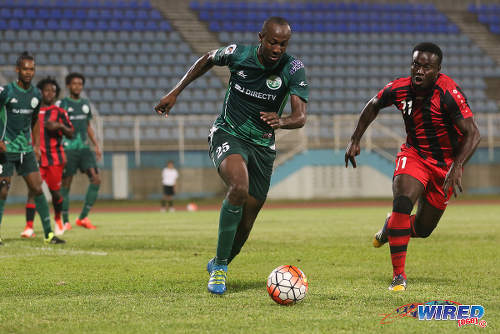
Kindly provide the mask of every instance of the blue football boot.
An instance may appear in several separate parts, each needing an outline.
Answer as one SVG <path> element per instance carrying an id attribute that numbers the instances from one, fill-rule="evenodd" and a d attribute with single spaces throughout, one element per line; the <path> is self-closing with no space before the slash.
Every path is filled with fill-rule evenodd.
<path id="1" fill-rule="evenodd" d="M 207 264 L 206 269 L 209 274 L 213 271 L 213 268 L 215 264 L 215 257 L 210 260 L 209 261 Z"/>
<path id="2" fill-rule="evenodd" d="M 227 268 L 227 265 L 216 265 L 214 264 L 210 273 L 210 277 L 208 283 L 208 289 L 211 293 L 221 295 L 226 291 Z"/>

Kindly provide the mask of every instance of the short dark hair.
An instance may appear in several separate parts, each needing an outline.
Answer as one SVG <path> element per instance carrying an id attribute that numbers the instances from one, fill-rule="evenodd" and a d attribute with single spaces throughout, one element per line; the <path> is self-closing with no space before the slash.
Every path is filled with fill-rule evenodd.
<path id="1" fill-rule="evenodd" d="M 428 52 L 437 56 L 438 56 L 439 61 L 439 65 L 441 65 L 443 54 L 441 48 L 436 44 L 429 42 L 424 42 L 417 44 L 414 48 L 411 55 L 413 55 L 415 51 Z"/>
<path id="2" fill-rule="evenodd" d="M 50 84 L 54 85 L 56 88 L 56 98 L 59 96 L 60 92 L 60 87 L 57 82 L 55 78 L 49 76 L 39 81 L 36 86 L 41 92 L 45 86 L 45 85 Z"/>
<path id="3" fill-rule="evenodd" d="M 289 22 L 285 19 L 281 17 L 276 16 L 272 16 L 265 20 L 262 26 L 261 30 L 261 34 L 263 35 L 266 33 L 267 29 L 267 27 L 271 24 L 286 25 L 290 26 Z"/>
<path id="4" fill-rule="evenodd" d="M 72 72 L 66 76 L 65 81 L 66 85 L 69 85 L 74 78 L 80 78 L 82 81 L 83 85 L 85 85 L 85 78 L 83 74 L 76 72 Z"/>
<path id="5" fill-rule="evenodd" d="M 23 61 L 25 60 L 29 60 L 34 61 L 34 56 L 29 53 L 28 51 L 23 51 L 18 57 L 16 61 L 16 66 L 19 67 L 21 66 Z"/>

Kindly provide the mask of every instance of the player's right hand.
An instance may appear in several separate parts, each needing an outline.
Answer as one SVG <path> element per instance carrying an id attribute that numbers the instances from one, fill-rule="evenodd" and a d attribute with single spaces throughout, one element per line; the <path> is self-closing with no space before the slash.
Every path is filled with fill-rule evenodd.
<path id="1" fill-rule="evenodd" d="M 355 169 L 357 166 L 356 162 L 355 157 L 356 156 L 360 154 L 360 146 L 358 142 L 351 141 L 348 145 L 346 149 L 345 158 L 345 165 L 346 169 L 348 166 L 349 160 Z"/>
<path id="2" fill-rule="evenodd" d="M 0 153 L 6 152 L 6 145 L 4 141 L 0 141 Z"/>
<path id="3" fill-rule="evenodd" d="M 155 112 L 159 115 L 163 115 L 167 118 L 170 111 L 170 110 L 174 105 L 176 102 L 176 96 L 170 93 L 161 98 L 160 102 L 154 107 Z"/>

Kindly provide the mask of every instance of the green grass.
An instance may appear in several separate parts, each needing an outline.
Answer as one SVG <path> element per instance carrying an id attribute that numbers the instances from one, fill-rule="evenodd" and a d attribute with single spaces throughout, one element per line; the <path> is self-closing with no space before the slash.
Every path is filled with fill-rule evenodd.
<path id="1" fill-rule="evenodd" d="M 457 205 L 449 207 L 438 227 L 429 239 L 415 239 L 410 242 L 407 263 L 409 289 L 401 294 L 387 291 L 392 271 L 387 246 L 375 250 L 371 245 L 371 236 L 381 226 L 388 208 L 372 208 L 264 210 L 259 217 L 247 244 L 230 267 L 228 291 L 223 297 L 209 295 L 206 288 L 208 276 L 205 270 L 206 263 L 215 253 L 218 212 L 134 213 L 119 214 L 99 213 L 92 214 L 93 222 L 100 227 L 95 232 L 76 228 L 64 235 L 67 245 L 44 246 L 40 237 L 34 240 L 22 240 L 18 237 L 24 223 L 21 215 L 5 215 L 1 233 L 6 245 L 0 249 L 0 333 L 312 333 L 375 333 L 386 332 L 399 333 L 446 332 L 455 333 L 458 329 L 455 321 L 420 321 L 407 317 L 385 325 L 380 324 L 381 315 L 392 312 L 401 305 L 432 300 L 453 300 L 463 304 L 479 304 L 485 307 L 486 330 L 472 325 L 459 330 L 496 332 L 500 331 L 500 266 L 499 261 L 500 207 L 492 205 Z M 309 278 L 309 292 L 303 302 L 291 307 L 278 306 L 268 297 L 265 287 L 268 274 L 276 267 L 283 264 L 298 265 Z M 42 235 L 37 217 L 37 233 Z"/>

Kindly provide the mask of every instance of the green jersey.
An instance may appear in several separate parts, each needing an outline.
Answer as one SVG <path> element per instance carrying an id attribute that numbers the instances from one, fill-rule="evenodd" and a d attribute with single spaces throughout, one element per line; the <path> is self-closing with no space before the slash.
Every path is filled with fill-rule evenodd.
<path id="1" fill-rule="evenodd" d="M 88 135 L 88 129 L 89 123 L 92 118 L 92 115 L 89 101 L 82 98 L 78 100 L 75 100 L 69 97 L 66 97 L 56 103 L 60 107 L 66 110 L 70 120 L 74 127 L 74 134 L 72 140 L 64 137 L 63 144 L 65 150 L 74 150 L 78 149 L 89 148 Z"/>
<path id="2" fill-rule="evenodd" d="M 41 94 L 37 88 L 32 85 L 26 90 L 20 87 L 15 81 L 5 86 L 0 87 L 0 127 L 1 135 L 0 140 L 4 141 L 8 152 L 14 153 L 33 152 L 31 132 L 32 126 L 37 119 L 38 113 L 40 109 L 41 99 Z"/>
<path id="3" fill-rule="evenodd" d="M 243 140 L 262 146 L 273 147 L 275 139 L 274 130 L 260 118 L 260 112 L 276 112 L 280 116 L 290 95 L 296 95 L 307 102 L 308 98 L 308 87 L 303 62 L 285 53 L 273 67 L 266 67 L 258 61 L 257 52 L 258 46 L 252 46 L 231 44 L 216 51 L 214 58 L 214 64 L 221 66 L 228 66 L 231 73 L 229 82 L 221 113 L 214 123 L 214 128 L 219 128 Z"/>

